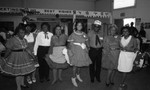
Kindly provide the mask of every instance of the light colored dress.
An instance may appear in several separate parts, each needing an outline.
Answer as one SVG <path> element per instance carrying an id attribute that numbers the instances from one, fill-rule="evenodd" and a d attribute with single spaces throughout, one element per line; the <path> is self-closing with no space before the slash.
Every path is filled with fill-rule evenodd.
<path id="1" fill-rule="evenodd" d="M 104 43 L 103 47 L 104 47 L 103 51 L 102 62 L 102 67 L 108 69 L 117 69 L 118 64 L 118 60 L 120 51 L 119 43 L 120 45 L 120 37 L 118 36 L 113 36 L 115 37 L 111 36 L 106 36 L 104 39 Z"/>
<path id="2" fill-rule="evenodd" d="M 69 37 L 68 41 L 70 42 L 70 50 L 72 54 L 69 54 L 70 63 L 71 65 L 80 67 L 84 66 L 88 66 L 92 63 L 90 57 L 89 59 L 88 51 L 86 47 L 86 44 L 85 44 L 88 39 L 86 34 L 84 33 L 82 33 L 80 34 L 74 31 Z"/>
<path id="3" fill-rule="evenodd" d="M 52 49 L 52 54 L 50 54 L 46 56 L 46 60 L 50 68 L 54 68 L 57 69 L 62 68 L 60 69 L 67 68 L 69 65 L 67 63 L 65 56 L 63 53 L 63 49 L 67 48 L 66 47 L 65 44 L 66 46 L 67 36 L 64 34 L 60 35 L 58 38 L 56 35 L 52 36 L 51 44 L 52 48 L 49 49 Z"/>
<path id="4" fill-rule="evenodd" d="M 131 36 L 129 36 L 126 40 L 123 36 L 121 39 L 121 43 L 120 41 L 121 45 L 120 43 L 121 47 L 125 48 L 129 48 L 127 49 L 131 51 L 125 51 L 121 50 L 119 57 L 118 66 L 118 71 L 123 72 L 131 72 L 133 68 L 133 63 L 136 57 L 136 53 L 135 52 L 138 47 L 137 44 L 137 40 Z"/>

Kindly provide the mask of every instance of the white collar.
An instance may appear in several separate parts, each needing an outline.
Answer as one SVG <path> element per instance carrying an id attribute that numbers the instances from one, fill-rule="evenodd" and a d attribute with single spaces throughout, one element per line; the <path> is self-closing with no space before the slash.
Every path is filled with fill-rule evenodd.
<path id="1" fill-rule="evenodd" d="M 121 43 L 124 48 L 125 47 L 128 45 L 132 37 L 131 35 L 126 39 L 123 37 L 122 36 Z"/>

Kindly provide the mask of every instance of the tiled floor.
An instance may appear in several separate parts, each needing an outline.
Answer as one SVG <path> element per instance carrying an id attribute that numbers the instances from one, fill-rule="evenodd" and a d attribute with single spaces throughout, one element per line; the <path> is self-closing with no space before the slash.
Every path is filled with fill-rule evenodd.
<path id="1" fill-rule="evenodd" d="M 103 70 L 102 68 L 101 77 L 101 83 L 99 83 L 95 81 L 95 83 L 90 83 L 90 81 L 88 69 L 86 66 L 86 68 L 82 68 L 81 75 L 81 76 L 84 81 L 83 83 L 78 82 L 79 86 L 80 87 L 74 87 L 71 82 L 72 70 L 72 68 L 71 67 L 63 71 L 62 78 L 63 76 L 63 82 L 58 82 L 53 85 L 51 85 L 52 77 L 52 72 L 49 73 L 51 73 L 50 76 L 51 79 L 50 82 L 47 82 L 41 83 L 38 81 L 34 84 L 33 85 L 29 85 L 29 88 L 27 89 L 22 89 L 25 90 L 122 90 L 120 89 L 119 88 L 119 84 L 121 81 L 122 74 L 118 72 L 116 74 L 115 85 L 110 87 L 106 87 L 105 84 L 106 74 L 106 70 Z M 148 67 L 149 68 L 145 68 L 135 73 L 131 73 L 129 74 L 126 82 L 127 84 L 127 89 L 125 90 L 150 90 L 150 68 Z M 16 90 L 16 88 L 15 79 L 11 77 L 5 77 L 1 75 L 0 76 L 0 90 Z"/>

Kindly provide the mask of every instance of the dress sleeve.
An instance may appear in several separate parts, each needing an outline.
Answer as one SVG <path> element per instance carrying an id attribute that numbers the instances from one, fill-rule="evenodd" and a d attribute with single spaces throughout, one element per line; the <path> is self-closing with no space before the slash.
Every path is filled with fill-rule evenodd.
<path id="1" fill-rule="evenodd" d="M 14 40 L 12 38 L 10 39 L 6 42 L 6 48 L 9 49 L 13 49 L 14 44 Z"/>
<path id="2" fill-rule="evenodd" d="M 74 41 L 74 37 L 73 32 L 68 38 L 67 42 L 68 41 L 69 42 L 73 42 Z"/>

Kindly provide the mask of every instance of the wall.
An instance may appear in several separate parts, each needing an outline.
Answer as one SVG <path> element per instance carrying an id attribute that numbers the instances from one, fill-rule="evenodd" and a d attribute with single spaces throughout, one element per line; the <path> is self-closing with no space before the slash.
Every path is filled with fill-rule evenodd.
<path id="1" fill-rule="evenodd" d="M 0 21 L 10 21 L 14 22 L 14 30 L 16 26 L 21 22 L 22 22 L 22 17 L 20 16 L 0 16 Z"/>
<path id="2" fill-rule="evenodd" d="M 105 12 L 111 12 L 112 10 L 112 0 L 97 0 L 95 4 L 95 7 L 96 11 L 105 11 L 103 12 L 107 11 Z"/>
<path id="3" fill-rule="evenodd" d="M 26 0 L 26 7 L 35 8 L 42 8 L 57 9 L 62 9 L 77 10 L 92 10 L 92 12 L 95 8 L 94 5 L 94 1 L 92 0 L 42 0 L 42 2 L 41 4 L 41 0 Z"/>
<path id="4" fill-rule="evenodd" d="M 97 10 L 95 11 L 110 11 L 110 2 L 111 4 L 110 0 L 4 0 L 0 0 L 0 7 L 19 7 L 36 8 L 41 8 L 58 9 L 63 9 L 78 10 L 93 11 Z M 14 21 L 14 27 L 15 27 L 21 22 L 21 18 L 23 17 L 19 16 L 21 17 L 15 16 L 17 17 L 13 16 L 14 17 L 10 16 L 7 17 L 5 16 L 1 17 L 0 16 L 0 20 L 3 21 Z M 95 18 L 87 18 L 89 19 L 88 22 L 88 28 L 92 28 L 90 27 L 92 23 L 93 23 L 95 19 L 99 19 L 100 20 L 104 23 L 109 23 L 109 19 Z M 40 17 L 51 18 L 55 18 L 55 16 L 49 15 L 47 16 L 42 15 L 38 16 L 29 16 L 35 18 Z M 71 17 L 73 16 L 69 17 L 69 18 L 73 18 Z M 96 1 L 96 3 L 94 2 Z M 61 19 L 61 16 L 60 17 Z"/>
<path id="5" fill-rule="evenodd" d="M 24 4 L 24 0 L 0 0 L 0 7 L 23 7 L 24 6 L 23 2 Z"/>
<path id="6" fill-rule="evenodd" d="M 141 22 L 145 22 L 143 23 L 147 22 L 150 22 L 150 16 L 149 18 L 150 14 L 149 10 L 150 6 L 149 7 L 150 3 L 150 0 L 136 0 L 136 6 L 135 7 L 123 9 L 113 10 L 113 19 L 128 18 L 132 17 L 135 18 L 141 18 Z M 146 37 L 150 40 L 150 29 L 145 29 L 147 33 Z M 120 15 L 121 13 L 125 13 L 125 16 L 121 17 Z M 139 30 L 139 26 L 140 25 L 136 26 Z"/>

